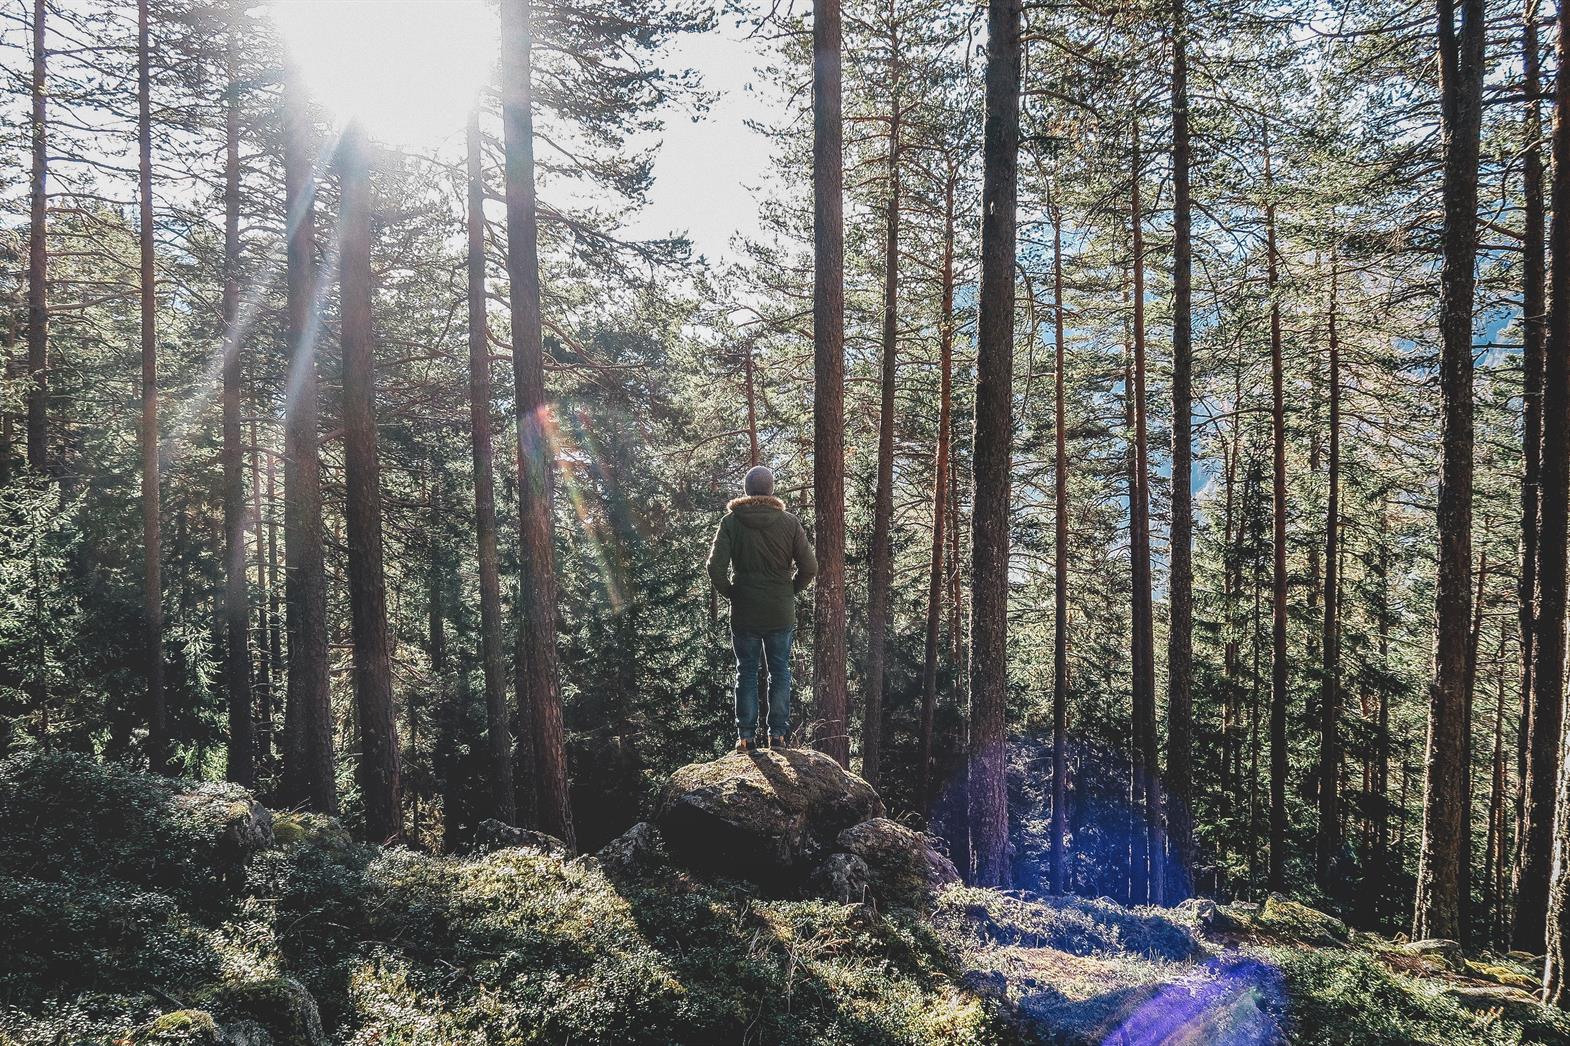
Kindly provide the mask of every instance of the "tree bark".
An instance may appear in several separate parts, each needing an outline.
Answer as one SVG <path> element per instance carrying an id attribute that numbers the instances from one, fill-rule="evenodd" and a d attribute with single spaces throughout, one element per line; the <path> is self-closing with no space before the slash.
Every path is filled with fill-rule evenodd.
<path id="1" fill-rule="evenodd" d="M 1460 0 L 1460 31 L 1455 25 L 1456 0 L 1438 0 L 1442 108 L 1441 131 L 1445 154 L 1443 259 L 1439 308 L 1441 341 L 1442 455 L 1438 502 L 1439 564 L 1436 597 L 1436 674 L 1431 690 L 1425 770 L 1423 831 L 1414 912 L 1414 937 L 1459 939 L 1461 863 L 1456 842 L 1466 828 L 1463 819 L 1466 752 L 1466 663 L 1471 594 L 1471 504 L 1473 463 L 1472 326 L 1477 213 L 1477 185 L 1483 72 L 1484 0 Z"/>
<path id="2" fill-rule="evenodd" d="M 969 800 L 977 885 L 1005 887 L 1011 882 L 1006 785 L 1007 630 L 1011 440 L 1013 425 L 1012 375 L 1015 298 L 1015 253 L 1022 0 L 989 0 L 983 155 L 983 190 L 977 336 L 972 531 L 972 596 L 970 678 Z"/>
<path id="3" fill-rule="evenodd" d="M 257 636 L 252 695 L 255 715 L 255 763 L 257 777 L 270 777 L 273 757 L 274 705 L 275 696 L 273 666 L 269 654 L 275 625 L 269 613 L 269 604 L 272 597 L 268 572 L 267 543 L 263 524 L 260 432 L 257 417 L 260 397 L 253 381 L 252 394 L 252 409 L 249 427 L 250 521 L 254 536 L 254 560 L 256 573 L 257 611 Z"/>
<path id="4" fill-rule="evenodd" d="M 246 550 L 246 515 L 241 418 L 241 333 L 238 323 L 239 275 L 239 118 L 238 27 L 232 23 L 239 13 L 232 4 L 227 12 L 226 49 L 227 89 L 225 103 L 224 242 L 222 304 L 223 330 L 222 401 L 222 472 L 225 543 L 225 681 L 229 713 L 227 779 L 250 788 L 255 784 L 255 737 L 248 643 L 249 621 Z"/>
<path id="5" fill-rule="evenodd" d="M 520 533 L 520 622 L 517 654 L 520 719 L 527 729 L 521 741 L 532 746 L 534 769 L 532 788 L 538 828 L 576 846 L 570 802 L 556 643 L 556 592 L 553 509 L 555 436 L 553 419 L 544 384 L 543 342 L 538 255 L 538 219 L 535 181 L 532 85 L 532 6 L 529 0 L 502 0 L 502 88 L 509 281 L 517 426 Z"/>
<path id="6" fill-rule="evenodd" d="M 1134 121 L 1132 140 L 1131 223 L 1132 275 L 1132 323 L 1134 368 L 1134 402 L 1137 496 L 1132 511 L 1134 524 L 1133 570 L 1134 688 L 1131 705 L 1136 774 L 1136 794 L 1142 804 L 1144 838 L 1136 849 L 1143 859 L 1136 862 L 1135 897 L 1142 903 L 1162 904 L 1166 874 L 1165 855 L 1166 844 L 1162 820 L 1162 785 L 1159 769 L 1155 688 L 1154 635 L 1149 508 L 1149 468 L 1145 389 L 1146 368 L 1145 271 L 1142 189 L 1143 164 L 1139 122 Z"/>
<path id="7" fill-rule="evenodd" d="M 503 646 L 503 630 L 494 483 L 493 425 L 491 412 L 492 390 L 486 292 L 485 257 L 486 223 L 484 212 L 485 192 L 478 110 L 470 114 L 467 136 L 467 238 L 469 394 L 481 627 L 480 645 L 487 714 L 487 746 L 493 816 L 510 825 L 518 821 L 512 760 L 512 745 Z"/>
<path id="8" fill-rule="evenodd" d="M 314 139 L 308 107 L 297 69 L 284 72 L 285 205 L 289 231 L 286 250 L 287 322 L 290 361 L 285 410 L 284 484 L 285 592 L 288 641 L 284 799 L 289 805 L 302 804 L 322 814 L 337 812 L 332 718 L 319 437 L 318 381 L 313 312 L 316 305 Z"/>
<path id="9" fill-rule="evenodd" d="M 1525 265 L 1529 267 L 1524 295 L 1532 293 L 1532 276 L 1536 277 L 1537 322 L 1531 323 L 1530 299 L 1523 298 L 1526 386 L 1523 415 L 1524 453 L 1522 607 L 1523 647 L 1531 643 L 1531 669 L 1523 669 L 1525 694 L 1521 725 L 1521 798 L 1512 887 L 1511 947 L 1535 953 L 1545 947 L 1555 798 L 1561 758 L 1566 594 L 1566 500 L 1570 495 L 1570 430 L 1564 416 L 1570 405 L 1565 386 L 1570 377 L 1570 327 L 1562 301 L 1570 289 L 1570 232 L 1554 224 L 1553 312 L 1548 313 L 1547 340 L 1543 320 L 1542 166 L 1536 150 L 1527 150 L 1527 175 L 1537 174 L 1536 193 L 1525 187 L 1528 220 Z M 1566 140 L 1564 78 L 1556 74 L 1552 145 L 1556 163 Z M 1526 586 L 1528 541 L 1533 542 L 1536 590 Z M 1536 55 L 1535 10 L 1528 10 L 1527 44 Z M 1565 179 L 1556 165 L 1551 188 L 1557 203 Z M 1537 114 L 1536 93 L 1530 94 L 1529 135 Z M 1528 88 L 1535 87 L 1536 61 L 1527 62 Z M 1533 426 L 1542 434 L 1540 444 L 1532 432 Z"/>
<path id="10" fill-rule="evenodd" d="M 1068 652 L 1068 501 L 1066 427 L 1062 249 L 1062 207 L 1051 207 L 1053 225 L 1055 373 L 1054 384 L 1054 424 L 1055 446 L 1054 475 L 1054 676 L 1052 709 L 1053 723 L 1053 797 L 1049 859 L 1052 892 L 1060 894 L 1070 892 L 1065 851 L 1068 829 L 1067 806 L 1067 708 L 1069 681 Z"/>
<path id="11" fill-rule="evenodd" d="M 891 533 L 893 506 L 893 477 L 895 386 L 897 377 L 900 204 L 900 116 L 897 62 L 889 72 L 894 83 L 888 159 L 889 195 L 886 203 L 880 418 L 868 603 L 868 646 L 862 738 L 862 776 L 876 787 L 881 765 L 881 742 L 892 564 Z"/>
<path id="12" fill-rule="evenodd" d="M 1173 415 L 1172 450 L 1173 481 L 1171 502 L 1168 667 L 1168 752 L 1164 784 L 1172 855 L 1172 900 L 1190 894 L 1193 857 L 1192 773 L 1192 486 L 1192 390 L 1192 251 L 1186 42 L 1189 28 L 1184 0 L 1172 0 L 1173 38 L 1172 106 L 1173 248 L 1173 358 L 1172 381 Z"/>
<path id="13" fill-rule="evenodd" d="M 1570 8 L 1560 5 L 1557 21 L 1555 104 L 1552 135 L 1553 164 L 1550 237 L 1551 269 L 1549 328 L 1545 351 L 1542 523 L 1537 644 L 1534 671 L 1533 741 L 1528 799 L 1526 851 L 1532 851 L 1542 819 L 1552 819 L 1551 877 L 1547 894 L 1545 1001 L 1564 1008 L 1570 1001 L 1566 972 L 1570 965 L 1570 807 L 1570 780 L 1553 759 L 1563 758 L 1560 746 L 1564 680 L 1567 503 L 1570 499 Z M 1536 899 L 1519 892 L 1515 900 L 1519 927 L 1520 913 Z M 1558 799 L 1544 804 L 1543 799 L 1556 786 Z"/>
<path id="14" fill-rule="evenodd" d="M 1339 716 L 1339 620 L 1340 456 L 1340 349 L 1337 327 L 1337 261 L 1333 247 L 1329 310 L 1327 314 L 1329 361 L 1329 431 L 1325 553 L 1325 600 L 1322 637 L 1322 683 L 1319 767 L 1317 873 L 1320 886 L 1328 895 L 1339 893 L 1334 867 L 1340 848 L 1338 780 L 1340 767 Z"/>
<path id="15" fill-rule="evenodd" d="M 375 409 L 375 374 L 370 201 L 369 144 L 362 126 L 353 122 L 343 131 L 338 148 L 341 329 L 343 365 L 342 394 L 346 494 L 347 564 L 356 705 L 360 745 L 358 772 L 368 839 L 384 843 L 402 838 L 400 753 L 394 704 L 387 623 L 381 503 Z"/>
<path id="16" fill-rule="evenodd" d="M 1269 715 L 1270 785 L 1268 882 L 1271 890 L 1285 889 L 1287 740 L 1286 719 L 1288 670 L 1287 601 L 1285 415 L 1281 315 L 1277 292 L 1278 273 L 1275 207 L 1268 129 L 1263 151 L 1266 188 L 1267 291 L 1270 301 L 1273 479 L 1273 566 L 1272 599 L 1273 608 L 1272 687 Z"/>
<path id="17" fill-rule="evenodd" d="M 957 173 L 952 167 L 945 183 L 944 212 L 944 241 L 941 272 L 940 305 L 939 413 L 933 473 L 932 530 L 923 672 L 918 785 L 918 804 L 923 815 L 930 814 L 933 796 L 931 781 L 938 664 L 943 598 L 946 528 L 948 512 L 952 414 L 952 363 L 955 328 L 954 313 L 954 282 L 955 197 Z"/>
<path id="18" fill-rule="evenodd" d="M 815 594 L 814 672 L 817 712 L 823 723 L 819 747 L 846 767 L 849 760 L 847 711 L 844 516 L 843 183 L 841 79 L 841 14 L 839 0 L 813 0 L 813 105 L 814 281 L 813 304 L 814 356 L 814 497 L 816 558 L 819 565 Z"/>
<path id="19" fill-rule="evenodd" d="M 1539 0 L 1526 0 L 1522 30 L 1523 91 L 1526 101 L 1523 151 L 1522 348 L 1523 387 L 1522 406 L 1521 564 L 1518 576 L 1518 602 L 1520 665 L 1520 710 L 1516 751 L 1518 781 L 1526 782 L 1532 702 L 1539 530 L 1539 496 L 1543 410 L 1543 358 L 1546 321 L 1544 223 L 1540 62 L 1537 24 Z M 1517 848 L 1524 842 L 1525 788 L 1516 797 Z M 1517 849 L 1515 868 L 1523 856 Z"/>
<path id="20" fill-rule="evenodd" d="M 140 450 L 142 524 L 145 560 L 143 582 L 143 647 L 148 733 L 147 748 L 150 765 L 160 773 L 173 773 L 173 768 L 163 681 L 163 613 L 162 609 L 158 407 L 158 362 L 156 316 L 156 283 L 151 174 L 150 57 L 148 0 L 138 0 L 137 92 L 138 96 L 138 227 L 140 290 L 141 400 Z"/>
<path id="21" fill-rule="evenodd" d="M 47 188 L 48 169 L 46 91 L 47 61 L 46 30 L 47 0 L 34 0 L 32 18 L 33 31 L 31 97 L 32 113 L 31 125 L 32 165 L 30 183 L 30 208 L 27 305 L 28 383 L 26 394 L 28 465 L 39 476 L 50 474 L 47 440 L 48 369 L 47 354 L 48 305 Z"/>

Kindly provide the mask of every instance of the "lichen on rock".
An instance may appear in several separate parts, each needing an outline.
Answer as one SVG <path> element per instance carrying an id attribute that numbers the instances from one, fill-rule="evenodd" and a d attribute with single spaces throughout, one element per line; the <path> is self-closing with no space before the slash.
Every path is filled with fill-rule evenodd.
<path id="1" fill-rule="evenodd" d="M 682 767 L 670 776 L 656 803 L 654 819 L 673 858 L 692 869 L 747 879 L 776 890 L 790 890 L 832 849 L 839 834 L 847 828 L 883 814 L 883 802 L 868 782 L 840 767 L 830 756 L 804 749 L 755 751 Z"/>

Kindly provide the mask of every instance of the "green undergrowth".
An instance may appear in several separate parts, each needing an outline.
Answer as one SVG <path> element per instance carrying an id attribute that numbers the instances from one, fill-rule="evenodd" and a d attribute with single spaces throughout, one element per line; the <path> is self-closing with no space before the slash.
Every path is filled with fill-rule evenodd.
<path id="1" fill-rule="evenodd" d="M 921 915 L 812 901 L 764 900 L 740 883 L 700 882 L 666 867 L 634 879 L 611 877 L 592 858 L 567 861 L 509 849 L 471 860 L 355 845 L 327 818 L 279 815 L 273 845 L 253 854 L 239 879 L 216 861 L 213 841 L 244 794 L 222 786 L 185 793 L 165 782 L 73 757 L 37 757 L 0 763 L 0 940 L 0 1042 L 216 1042 L 209 1029 L 263 1028 L 256 1042 L 307 1043 L 316 1038 L 292 1016 L 293 991 L 309 992 L 330 1041 L 371 1044 L 763 1042 L 824 1043 L 993 1043 L 1011 1040 L 1010 1026 L 958 985 L 945 943 Z"/>
<path id="2" fill-rule="evenodd" d="M 290 812 L 270 816 L 270 839 L 236 844 L 257 813 L 246 793 L 225 785 L 183 786 L 72 756 L 33 756 L 0 762 L 0 1045 L 89 1043 L 248 1046 L 665 1043 L 1080 1043 L 1355 1044 L 1570 1043 L 1570 1025 L 1559 1012 L 1530 1005 L 1477 1006 L 1450 990 L 1462 979 L 1495 987 L 1530 983 L 1530 971 L 1502 959 L 1479 957 L 1456 974 L 1375 945 L 1308 910 L 1279 903 L 1246 933 L 1218 937 L 1197 923 L 1197 909 L 1126 908 L 1111 901 L 951 889 L 930 912 L 765 898 L 744 883 L 698 879 L 661 863 L 633 875 L 608 873 L 593 857 L 564 860 L 513 848 L 470 859 L 359 845 L 332 819 Z"/>

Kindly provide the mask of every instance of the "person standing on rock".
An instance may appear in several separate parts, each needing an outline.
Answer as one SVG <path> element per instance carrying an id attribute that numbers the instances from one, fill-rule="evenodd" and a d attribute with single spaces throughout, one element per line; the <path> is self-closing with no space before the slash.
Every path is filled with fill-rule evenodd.
<path id="1" fill-rule="evenodd" d="M 811 583 L 817 572 L 817 563 L 803 525 L 774 494 L 775 476 L 769 468 L 760 465 L 748 470 L 743 483 L 744 496 L 730 501 L 718 528 L 707 563 L 707 571 L 716 590 L 731 602 L 731 627 L 737 670 L 735 689 L 736 751 L 745 752 L 757 748 L 760 665 L 766 661 L 769 678 L 767 723 L 770 748 L 786 747 L 790 723 L 790 656 L 795 627 L 795 597 Z"/>

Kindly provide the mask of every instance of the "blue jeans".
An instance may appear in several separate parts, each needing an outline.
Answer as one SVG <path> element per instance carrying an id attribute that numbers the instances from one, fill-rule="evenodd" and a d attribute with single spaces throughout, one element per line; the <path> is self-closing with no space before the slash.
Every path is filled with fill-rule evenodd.
<path id="1" fill-rule="evenodd" d="M 756 738 L 759 714 L 759 672 L 761 664 L 766 657 L 769 679 L 768 733 L 772 737 L 783 737 L 788 734 L 791 679 L 790 656 L 795 629 L 789 628 L 760 633 L 732 629 L 733 645 L 737 663 L 735 695 L 737 732 L 740 739 L 752 741 Z"/>

